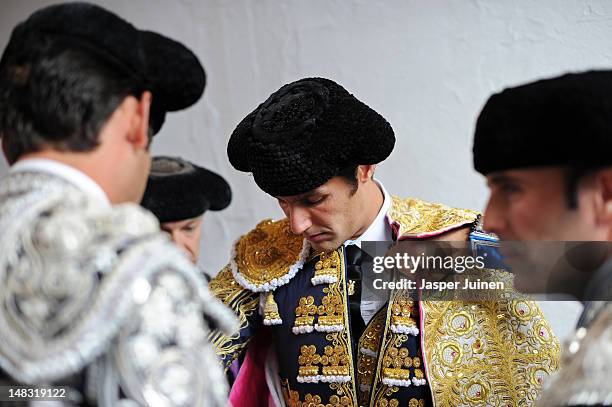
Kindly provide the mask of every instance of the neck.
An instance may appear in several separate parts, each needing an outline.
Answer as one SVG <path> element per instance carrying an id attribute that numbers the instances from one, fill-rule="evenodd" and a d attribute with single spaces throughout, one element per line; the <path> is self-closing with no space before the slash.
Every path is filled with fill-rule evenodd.
<path id="1" fill-rule="evenodd" d="M 112 183 L 108 182 L 114 176 L 99 170 L 106 167 L 100 163 L 101 157 L 94 152 L 67 152 L 52 150 L 44 150 L 37 152 L 29 153 L 20 157 L 18 161 L 29 159 L 49 159 L 71 167 L 81 172 L 86 175 L 99 185 L 112 203 L 118 203 L 117 195 L 111 187 Z"/>
<path id="2" fill-rule="evenodd" d="M 381 209 L 384 203 L 384 194 L 376 182 L 372 180 L 360 187 L 364 189 L 361 192 L 363 194 L 362 199 L 363 204 L 360 212 L 364 215 L 363 219 L 364 219 L 359 228 L 350 239 L 353 240 L 359 238 L 369 227 L 373 223 Z M 360 191 L 355 192 L 360 193 Z"/>

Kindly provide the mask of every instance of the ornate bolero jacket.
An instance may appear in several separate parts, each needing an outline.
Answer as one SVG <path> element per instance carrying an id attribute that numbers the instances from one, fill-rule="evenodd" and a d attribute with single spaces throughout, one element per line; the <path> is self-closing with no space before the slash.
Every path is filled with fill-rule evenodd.
<path id="1" fill-rule="evenodd" d="M 240 320 L 240 331 L 230 336 L 214 333 L 213 342 L 226 367 L 242 353 L 251 339 L 266 330 L 271 336 L 278 360 L 278 374 L 285 404 L 289 406 L 423 406 L 430 396 L 435 406 L 495 405 L 499 406 L 532 405 L 536 399 L 543 380 L 558 367 L 559 344 L 536 303 L 515 293 L 502 301 L 418 301 L 396 292 L 369 323 L 360 338 L 352 336 L 349 314 L 345 255 L 342 248 L 327 255 L 312 256 L 307 241 L 291 233 L 287 219 L 277 221 L 266 220 L 238 240 L 230 263 L 210 283 L 211 291 L 235 311 Z M 395 240 L 436 238 L 446 232 L 472 226 L 469 238 L 473 250 L 496 252 L 496 239 L 478 230 L 478 213 L 417 200 L 393 197 L 391 208 L 387 215 Z M 502 270 L 495 271 L 511 285 L 511 275 Z"/>
<path id="2" fill-rule="evenodd" d="M 114 406 L 121 404 L 184 406 L 226 406 L 227 398 L 223 370 L 215 367 L 216 355 L 206 337 L 210 329 L 203 316 L 227 333 L 237 328 L 234 315 L 209 293 L 205 281 L 186 257 L 160 232 L 157 220 L 140 206 L 128 204 L 107 208 L 63 178 L 44 173 L 22 171 L 9 174 L 0 184 L 0 383 L 12 385 L 29 384 L 51 384 L 68 386 L 67 401 L 80 405 Z M 213 363 L 212 368 L 200 370 L 202 365 Z"/>

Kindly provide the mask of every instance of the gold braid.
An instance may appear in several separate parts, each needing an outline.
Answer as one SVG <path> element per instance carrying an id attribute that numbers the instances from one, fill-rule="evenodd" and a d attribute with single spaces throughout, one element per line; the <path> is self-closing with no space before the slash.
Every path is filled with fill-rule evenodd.
<path id="1" fill-rule="evenodd" d="M 226 371 L 233 361 L 243 352 L 251 338 L 243 342 L 237 342 L 240 337 L 240 331 L 248 326 L 248 318 L 256 311 L 259 304 L 259 294 L 248 290 L 244 288 L 236 282 L 228 265 L 214 278 L 211 281 L 209 285 L 210 291 L 226 305 L 232 309 L 239 319 L 240 330 L 229 336 L 217 330 L 211 332 L 209 339 L 213 344 L 220 358 L 224 361 Z"/>

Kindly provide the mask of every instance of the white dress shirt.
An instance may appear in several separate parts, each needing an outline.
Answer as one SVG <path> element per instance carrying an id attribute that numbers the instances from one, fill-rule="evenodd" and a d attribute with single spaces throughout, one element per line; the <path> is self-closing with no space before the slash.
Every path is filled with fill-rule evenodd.
<path id="1" fill-rule="evenodd" d="M 392 201 L 391 197 L 383 186 L 379 181 L 375 181 L 383 193 L 384 201 L 379 212 L 374 220 L 362 235 L 354 240 L 347 240 L 344 244 L 345 247 L 352 244 L 356 245 L 361 248 L 361 241 L 392 241 L 392 231 L 387 218 L 387 214 L 391 206 Z M 384 305 L 385 301 L 381 300 L 380 296 L 373 292 L 373 281 L 375 276 L 371 273 L 363 273 L 362 277 L 361 312 L 362 317 L 367 325 L 376 312 Z"/>

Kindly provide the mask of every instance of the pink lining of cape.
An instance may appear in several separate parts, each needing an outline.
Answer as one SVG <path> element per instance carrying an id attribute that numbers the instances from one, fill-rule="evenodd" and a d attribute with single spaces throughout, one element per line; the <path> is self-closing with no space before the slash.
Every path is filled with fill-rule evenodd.
<path id="1" fill-rule="evenodd" d="M 240 368 L 238 375 L 235 382 L 230 391 L 230 402 L 233 407 L 277 407 L 271 395 L 266 379 L 265 364 L 270 342 L 268 334 L 261 332 L 249 343 L 244 361 Z"/>

